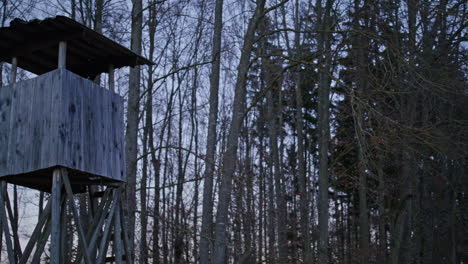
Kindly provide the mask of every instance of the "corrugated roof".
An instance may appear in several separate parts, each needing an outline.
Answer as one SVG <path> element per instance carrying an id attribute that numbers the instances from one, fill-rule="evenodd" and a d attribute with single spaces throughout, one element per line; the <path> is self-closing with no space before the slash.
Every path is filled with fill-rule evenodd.
<path id="1" fill-rule="evenodd" d="M 39 20 L 24 21 L 20 19 L 16 19 L 11 22 L 9 27 L 0 28 L 0 62 L 11 62 L 12 57 L 17 57 L 19 67 L 36 74 L 42 74 L 57 68 L 58 54 L 58 43 L 61 41 L 67 41 L 67 69 L 77 74 L 86 78 L 93 78 L 98 74 L 108 71 L 109 64 L 113 64 L 116 69 L 125 66 L 147 65 L 153 63 L 147 59 L 135 53 L 114 41 L 79 23 L 69 18 L 62 16 L 56 16 L 56 17 Z"/>

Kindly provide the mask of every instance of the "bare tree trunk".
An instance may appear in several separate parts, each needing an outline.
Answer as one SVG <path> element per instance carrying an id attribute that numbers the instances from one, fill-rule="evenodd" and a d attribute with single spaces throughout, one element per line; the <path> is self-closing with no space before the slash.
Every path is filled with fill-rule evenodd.
<path id="1" fill-rule="evenodd" d="M 245 255 L 247 255 L 245 263 L 250 264 L 255 262 L 256 249 L 254 241 L 255 241 L 255 232 L 254 228 L 256 219 L 255 217 L 254 200 L 254 176 L 252 168 L 251 153 L 251 143 L 249 135 L 250 131 L 249 129 L 245 129 L 245 146 L 246 150 L 245 159 L 246 194 L 246 201 L 245 203 L 247 207 L 243 223 L 244 223 Z"/>
<path id="2" fill-rule="evenodd" d="M 227 261 L 226 249 L 227 245 L 227 235 L 228 213 L 229 204 L 231 195 L 232 179 L 234 173 L 237 158 L 238 140 L 244 112 L 246 100 L 246 79 L 250 61 L 250 57 L 253 46 L 255 33 L 259 21 L 263 14 L 265 4 L 265 0 L 258 0 L 256 7 L 255 12 L 249 23 L 245 37 L 238 69 L 233 105 L 232 118 L 228 136 L 227 149 L 223 156 L 223 162 L 221 182 L 219 188 L 218 209 L 216 219 L 216 224 L 215 241 L 213 259 L 213 264 L 221 264 Z"/>
<path id="3" fill-rule="evenodd" d="M 330 102 L 329 98 L 330 90 L 330 86 L 331 46 L 330 33 L 325 32 L 330 30 L 331 16 L 332 0 L 327 0 L 324 8 L 322 7 L 321 0 L 317 1 L 317 12 L 319 19 L 319 26 L 323 33 L 318 33 L 318 44 L 319 54 L 323 57 L 319 62 L 318 103 L 319 156 L 319 195 L 318 206 L 319 222 L 319 238 L 318 257 L 320 263 L 328 263 L 328 241 L 329 233 L 328 229 L 329 211 L 328 213 L 329 205 L 328 191 L 329 185 L 329 177 L 328 154 L 330 133 L 329 120 L 329 106 Z"/>
<path id="4" fill-rule="evenodd" d="M 140 199 L 141 209 L 140 218 L 141 232 L 139 256 L 139 263 L 144 264 L 148 263 L 148 259 L 147 228 L 148 221 L 147 204 L 147 192 L 148 170 L 148 161 L 149 157 L 145 154 L 143 158 L 142 171 L 142 176 L 140 186 Z M 145 124 L 143 132 L 143 153 L 147 153 L 149 148 L 148 146 L 148 142 L 149 134 L 149 127 L 152 126 L 152 122 L 151 117 L 148 113 L 152 107 L 152 97 L 148 95 L 147 100 L 145 107 L 146 118 L 145 119 Z"/>
<path id="5" fill-rule="evenodd" d="M 182 91 L 179 87 L 178 92 L 179 106 L 178 111 L 179 109 L 178 144 L 179 148 L 177 158 L 177 164 L 178 170 L 177 174 L 176 197 L 175 211 L 174 236 L 175 237 L 173 245 L 175 263 L 181 263 L 182 259 L 182 255 L 184 247 L 183 238 L 183 222 L 181 216 L 183 209 L 183 202 L 182 198 L 183 190 L 183 184 L 185 180 L 185 173 L 183 169 L 182 141 L 183 121 L 182 123 L 183 115 L 183 106 Z"/>
<path id="6" fill-rule="evenodd" d="M 266 238 L 266 232 L 264 230 L 267 225 L 265 220 L 267 219 L 266 214 L 265 191 L 266 188 L 265 183 L 265 175 L 264 170 L 262 165 L 264 161 L 263 154 L 264 149 L 263 146 L 263 136 L 260 136 L 259 139 L 259 185 L 259 225 L 258 229 L 259 235 L 258 234 L 259 239 L 258 261 L 262 262 L 266 253 L 265 247 L 267 239 Z M 265 233 L 265 238 L 263 237 Z"/>
<path id="7" fill-rule="evenodd" d="M 279 257 L 278 262 L 280 263 L 287 262 L 288 255 L 287 250 L 287 242 L 286 238 L 287 224 L 286 213 L 287 215 L 286 204 L 284 196 L 283 176 L 279 159 L 278 144 L 278 139 L 277 132 L 279 129 L 277 125 L 276 118 L 277 114 L 282 112 L 281 110 L 274 106 L 273 97 L 273 89 L 280 89 L 280 87 L 270 87 L 274 82 L 267 82 L 268 88 L 267 96 L 268 106 L 269 136 L 270 144 L 270 157 L 273 165 L 275 184 L 275 188 L 277 211 L 277 219 L 276 223 L 277 225 L 278 247 Z M 275 72 L 272 67 L 266 69 L 270 74 Z M 275 76 L 271 76 L 270 78 L 275 78 Z"/>
<path id="8" fill-rule="evenodd" d="M 378 157 L 378 166 L 377 170 L 379 186 L 378 188 L 379 192 L 378 196 L 377 201 L 379 212 L 379 218 L 378 222 L 379 228 L 379 247 L 378 258 L 379 263 L 386 263 L 387 259 L 387 247 L 386 224 L 385 201 L 385 185 L 383 171 L 382 167 L 383 165 L 383 157 Z"/>
<path id="9" fill-rule="evenodd" d="M 137 139 L 138 135 L 139 111 L 140 81 L 140 66 L 136 66 L 130 69 L 129 82 L 128 104 L 127 113 L 127 120 L 125 142 L 125 148 L 127 171 L 127 191 L 126 195 L 127 202 L 126 211 L 128 219 L 130 251 L 134 253 L 135 223 L 136 195 L 135 191 L 136 185 L 137 157 L 138 155 L 138 143 Z M 142 34 L 142 0 L 133 0 L 131 31 L 131 50 L 137 54 L 141 54 Z"/>
<path id="10" fill-rule="evenodd" d="M 222 14 L 223 0 L 217 0 L 215 8 L 215 21 L 213 34 L 212 69 L 210 79 L 210 97 L 209 99 L 210 105 L 208 125 L 208 131 L 206 151 L 206 166 L 204 178 L 203 197 L 203 206 L 202 221 L 200 243 L 200 264 L 209 264 L 209 252 L 210 250 L 213 232 L 212 228 L 213 222 L 213 179 L 215 168 L 216 138 L 216 128 L 218 116 L 218 99 L 220 75 L 220 62 L 221 48 L 222 26 Z"/>
<path id="11" fill-rule="evenodd" d="M 358 145 L 358 157 L 359 191 L 359 241 L 360 255 L 359 260 L 364 264 L 368 263 L 370 251 L 369 246 L 369 225 L 367 199 L 367 163 L 365 140 L 364 135 L 365 131 L 364 120 L 363 102 L 365 102 L 364 93 L 367 89 L 366 70 L 367 65 L 365 60 L 367 55 L 365 50 L 367 46 L 362 33 L 356 33 L 356 36 L 354 48 L 355 52 L 354 58 L 354 62 L 356 66 L 356 78 L 357 91 L 352 97 L 353 116 L 355 133 Z M 360 20 L 362 19 L 366 20 L 367 15 L 361 14 L 367 11 L 368 6 L 360 7 L 360 0 L 355 0 L 355 10 L 354 27 L 357 32 L 361 31 Z M 368 21 L 363 21 L 364 25 L 368 25 Z M 357 96 L 360 100 L 353 100 Z"/>
<path id="12" fill-rule="evenodd" d="M 300 212 L 301 216 L 300 220 L 300 224 L 302 236 L 303 258 L 304 263 L 311 263 L 312 258 L 309 223 L 310 225 L 309 216 L 309 202 L 307 188 L 307 182 L 304 145 L 303 124 L 303 114 L 302 109 L 303 107 L 301 85 L 301 78 L 300 73 L 295 73 L 295 84 L 296 112 L 295 117 L 297 136 L 297 142 L 298 150 L 297 148 L 298 170 L 298 181 L 300 197 Z M 299 14 L 299 1 L 296 0 L 295 7 L 295 31 L 296 29 L 294 43 L 296 55 L 300 61 L 300 48 L 300 34 L 299 32 L 301 28 Z"/>

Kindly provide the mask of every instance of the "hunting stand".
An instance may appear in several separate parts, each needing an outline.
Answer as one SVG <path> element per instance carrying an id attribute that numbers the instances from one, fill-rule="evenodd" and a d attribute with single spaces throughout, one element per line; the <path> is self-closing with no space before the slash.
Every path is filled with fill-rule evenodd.
<path id="1" fill-rule="evenodd" d="M 114 69 L 126 66 L 134 66 L 153 63 L 115 42 L 69 18 L 58 16 L 54 18 L 26 22 L 18 19 L 13 20 L 9 27 L 0 28 L 0 62 L 11 62 L 11 69 L 8 86 L 0 87 L 0 236 L 3 232 L 10 263 L 39 263 L 45 252 L 45 247 L 50 236 L 50 263 L 103 263 L 107 262 L 124 263 L 133 263 L 127 233 L 122 198 L 126 181 L 125 170 L 123 100 L 114 90 Z M 43 208 L 33 232 L 26 246 L 21 247 L 14 215 L 6 187 L 8 183 L 51 193 L 47 205 Z M 84 223 L 74 197 L 79 193 L 89 193 L 90 201 L 88 222 Z M 16 82 L 17 66 L 38 75 L 32 79 Z M 108 90 L 93 82 L 97 75 L 108 72 Z M 78 251 L 71 260 L 69 240 L 76 240 Z M 71 222 L 67 217 L 67 209 L 72 216 Z M 108 249 L 112 240 L 112 250 Z"/>

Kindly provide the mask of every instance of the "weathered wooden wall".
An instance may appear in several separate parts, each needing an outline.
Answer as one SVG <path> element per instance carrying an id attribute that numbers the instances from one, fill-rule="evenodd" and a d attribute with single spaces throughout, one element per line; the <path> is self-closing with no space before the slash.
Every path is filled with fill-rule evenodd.
<path id="1" fill-rule="evenodd" d="M 92 82 L 66 70 L 61 69 L 50 72 L 29 80 L 18 82 L 13 85 L 0 88 L 0 177 L 15 175 L 32 175 L 39 178 L 41 174 L 29 172 L 42 171 L 47 175 L 47 170 L 42 170 L 57 166 L 61 166 L 74 170 L 76 174 L 82 172 L 87 175 L 94 175 L 119 180 L 125 180 L 123 100 L 120 96 L 99 86 Z"/>

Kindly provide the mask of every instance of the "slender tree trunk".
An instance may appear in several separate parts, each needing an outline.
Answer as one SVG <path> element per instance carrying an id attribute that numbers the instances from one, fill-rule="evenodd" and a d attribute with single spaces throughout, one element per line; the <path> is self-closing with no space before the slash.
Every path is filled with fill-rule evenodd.
<path id="1" fill-rule="evenodd" d="M 125 140 L 125 145 L 127 181 L 127 204 L 126 208 L 128 220 L 130 251 L 134 253 L 135 223 L 136 195 L 135 191 L 136 185 L 137 160 L 138 152 L 138 143 L 137 139 L 138 135 L 139 111 L 140 81 L 140 66 L 136 66 L 130 69 L 129 82 L 128 104 L 127 113 L 127 120 Z M 131 31 L 131 50 L 137 54 L 141 54 L 142 34 L 142 0 L 133 0 Z"/>
<path id="2" fill-rule="evenodd" d="M 355 134 L 358 145 L 358 151 L 359 195 L 359 235 L 360 261 L 364 264 L 368 263 L 370 251 L 369 246 L 369 226 L 367 200 L 367 160 L 364 133 L 365 129 L 364 120 L 363 102 L 365 102 L 364 93 L 367 89 L 366 70 L 367 65 L 365 60 L 367 55 L 365 50 L 367 46 L 362 33 L 357 33 L 354 47 L 353 48 L 355 52 L 354 61 L 356 67 L 356 78 L 357 92 L 353 95 L 352 100 L 353 114 Z M 367 6 L 360 7 L 360 0 L 355 0 L 355 10 L 354 27 L 357 32 L 361 31 L 360 21 L 364 18 L 364 24 L 367 25 L 366 17 L 363 13 L 367 11 Z M 359 101 L 353 99 L 356 97 L 360 99 Z"/>
<path id="3" fill-rule="evenodd" d="M 268 91 L 267 93 L 268 109 L 269 132 L 270 148 L 270 156 L 273 166 L 274 172 L 276 201 L 277 209 L 277 222 L 278 249 L 279 257 L 278 262 L 281 263 L 287 262 L 288 255 L 287 250 L 287 246 L 286 233 L 287 229 L 286 208 L 286 203 L 284 199 L 284 189 L 282 172 L 279 159 L 278 144 L 278 138 L 277 134 L 278 128 L 276 120 L 277 114 L 282 112 L 281 110 L 274 106 L 273 97 L 273 89 L 280 89 L 280 87 L 267 87 Z M 274 85 L 273 82 L 268 82 L 268 86 Z M 271 69 L 267 71 L 271 72 Z"/>
<path id="4" fill-rule="evenodd" d="M 139 256 L 139 263 L 144 264 L 148 263 L 148 259 L 147 228 L 148 219 L 147 206 L 147 192 L 148 170 L 148 161 L 149 157 L 145 154 L 143 158 L 142 171 L 142 176 L 140 186 L 140 201 L 141 209 L 140 218 L 141 232 Z M 146 115 L 145 124 L 143 132 L 143 153 L 147 153 L 149 148 L 148 146 L 148 142 L 149 134 L 149 127 L 152 126 L 152 122 L 151 117 L 148 113 L 152 107 L 152 97 L 148 95 L 147 100 L 145 107 L 145 111 Z"/>
<path id="5" fill-rule="evenodd" d="M 382 163 L 383 157 L 378 157 L 378 166 L 377 170 L 379 186 L 378 189 L 379 190 L 378 199 L 377 204 L 378 202 L 379 216 L 378 224 L 379 230 L 379 250 L 378 259 L 379 263 L 386 263 L 387 259 L 387 247 L 386 224 L 385 201 L 385 191 L 386 191 L 382 166 L 384 165 Z"/>
<path id="6" fill-rule="evenodd" d="M 330 29 L 330 21 L 332 4 L 332 0 L 327 0 L 324 9 L 321 4 L 321 0 L 317 1 L 317 13 L 320 21 L 319 26 L 323 33 L 318 33 L 318 42 L 319 54 L 323 57 L 319 62 L 318 100 L 318 122 L 319 138 L 318 142 L 319 146 L 319 197 L 318 201 L 319 227 L 319 242 L 318 253 L 319 263 L 328 263 L 328 245 L 329 233 L 328 229 L 329 213 L 329 200 L 328 196 L 329 180 L 329 175 L 328 154 L 330 133 L 329 116 L 330 116 L 329 109 L 330 99 L 329 101 L 330 88 L 331 46 L 330 33 L 325 32 Z"/>
<path id="7" fill-rule="evenodd" d="M 245 37 L 240 59 L 235 89 L 235 94 L 233 104 L 232 119 L 228 136 L 227 149 L 223 156 L 222 176 L 219 190 L 218 205 L 218 209 L 216 219 L 215 246 L 214 245 L 213 263 L 218 264 L 227 263 L 227 257 L 226 251 L 227 247 L 227 235 L 228 211 L 231 194 L 232 178 L 234 173 L 237 158 L 238 140 L 246 102 L 246 79 L 250 61 L 250 57 L 253 46 L 255 33 L 259 21 L 263 14 L 265 4 L 265 0 L 258 0 L 255 12 L 249 23 Z"/>
<path id="8" fill-rule="evenodd" d="M 182 259 L 182 254 L 184 249 L 183 236 L 183 219 L 181 216 L 183 209 L 183 202 L 182 197 L 185 178 L 185 173 L 183 169 L 182 141 L 183 121 L 183 106 L 182 91 L 179 87 L 178 92 L 179 106 L 178 111 L 179 109 L 178 144 L 179 148 L 178 152 L 177 165 L 178 169 L 177 176 L 176 196 L 175 215 L 174 235 L 175 237 L 173 246 L 174 252 L 174 257 L 175 263 L 181 263 Z"/>
<path id="9" fill-rule="evenodd" d="M 222 14 L 223 0 L 217 0 L 215 8 L 215 18 L 213 36 L 212 61 L 212 67 L 210 79 L 210 97 L 209 99 L 210 105 L 208 125 L 208 131 L 206 151 L 206 166 L 204 178 L 203 197 L 203 206 L 201 233 L 200 244 L 200 264 L 209 264 L 209 252 L 211 247 L 213 230 L 212 231 L 213 219 L 213 179 L 215 168 L 216 140 L 216 130 L 218 115 L 218 99 L 220 75 L 220 62 L 221 48 L 222 26 Z"/>
<path id="10" fill-rule="evenodd" d="M 307 189 L 305 156 L 304 145 L 303 124 L 302 109 L 303 107 L 301 85 L 301 77 L 299 71 L 295 76 L 296 115 L 295 116 L 297 136 L 297 142 L 298 150 L 297 148 L 298 170 L 298 179 L 300 198 L 300 213 L 301 215 L 300 224 L 302 236 L 303 256 L 304 263 L 311 263 L 312 259 L 309 224 L 310 224 L 309 217 L 309 202 Z M 295 20 L 295 30 L 296 30 L 294 42 L 296 52 L 296 56 L 300 59 L 300 34 L 299 1 L 296 0 L 295 7 L 295 11 L 296 15 Z"/>
<path id="11" fill-rule="evenodd" d="M 245 251 L 244 255 L 247 255 L 245 263 L 248 264 L 255 263 L 256 249 L 254 242 L 255 240 L 255 231 L 254 229 L 256 217 L 255 219 L 254 198 L 254 177 L 252 168 L 251 153 L 251 144 L 249 134 L 250 133 L 249 129 L 245 129 L 245 139 L 246 157 L 245 166 L 246 188 L 246 193 L 245 197 L 246 201 L 246 211 L 245 216 L 243 221 L 244 225 Z"/>

